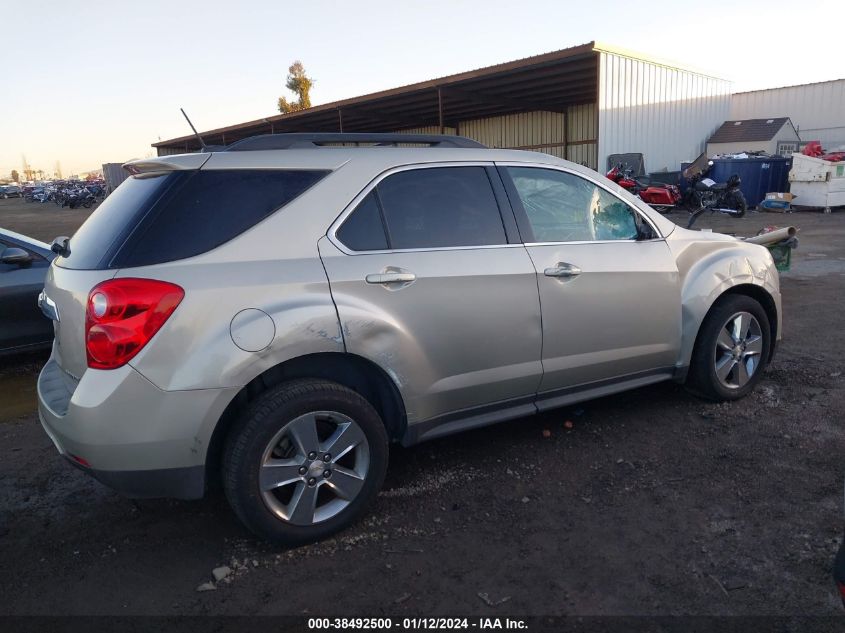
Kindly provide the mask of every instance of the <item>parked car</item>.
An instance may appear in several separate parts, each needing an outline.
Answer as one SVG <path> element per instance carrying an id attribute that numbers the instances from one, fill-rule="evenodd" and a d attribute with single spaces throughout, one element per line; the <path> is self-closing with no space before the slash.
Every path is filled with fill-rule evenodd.
<path id="1" fill-rule="evenodd" d="M 20 198 L 22 195 L 21 188 L 17 186 L 11 185 L 0 185 L 0 198 L 6 199 L 16 197 Z"/>
<path id="2" fill-rule="evenodd" d="M 44 286 L 44 282 L 49 266 L 55 255 L 47 244 L 4 229 L 0 229 L 0 316 L 0 356 L 49 346 L 53 338 L 53 324 L 43 316 L 38 307 L 38 297 Z"/>
<path id="3" fill-rule="evenodd" d="M 60 255 L 48 271 L 43 306 L 56 325 L 56 345 L 38 380 L 41 422 L 63 456 L 101 481 L 134 496 L 202 497 L 208 480 L 219 476 L 234 512 L 251 531 L 267 539 L 290 544 L 322 539 L 360 517 L 378 493 L 386 471 L 390 441 L 406 445 L 665 380 L 681 381 L 703 397 L 727 401 L 743 397 L 758 383 L 781 332 L 779 277 L 768 249 L 724 235 L 684 230 L 594 171 L 544 154 L 490 149 L 460 137 L 393 135 L 292 135 L 253 136 L 221 151 L 138 160 L 126 165 L 133 174 L 105 200 L 71 239 L 55 242 Z M 376 147 L 330 147 L 330 143 L 367 143 Z"/>

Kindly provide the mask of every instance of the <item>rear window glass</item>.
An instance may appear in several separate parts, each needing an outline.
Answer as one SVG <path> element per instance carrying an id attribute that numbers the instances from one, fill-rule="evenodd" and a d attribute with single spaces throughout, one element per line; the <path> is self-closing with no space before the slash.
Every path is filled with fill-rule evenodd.
<path id="1" fill-rule="evenodd" d="M 96 269 L 101 267 L 103 261 L 108 261 L 109 254 L 122 242 L 140 218 L 158 198 L 161 193 L 173 180 L 177 174 L 172 173 L 168 175 L 151 176 L 134 176 L 127 179 L 98 207 L 72 236 L 70 244 L 70 256 L 56 259 L 56 264 L 62 267 L 77 269 Z"/>
<path id="2" fill-rule="evenodd" d="M 326 175 L 327 171 L 305 170 L 187 170 L 150 177 L 143 175 L 130 177 L 111 194 L 72 237 L 70 243 L 70 256 L 57 260 L 57 265 L 69 268 L 86 269 L 129 267 L 149 265 L 182 259 L 206 252 L 230 240 L 253 226 L 290 202 Z"/>
<path id="3" fill-rule="evenodd" d="M 113 263 L 118 267 L 134 267 L 182 259 L 206 252 L 230 240 L 256 224 L 298 196 L 326 175 L 327 171 L 283 170 L 203 170 L 194 173 L 185 183 L 168 191 L 130 238 L 128 243 Z"/>

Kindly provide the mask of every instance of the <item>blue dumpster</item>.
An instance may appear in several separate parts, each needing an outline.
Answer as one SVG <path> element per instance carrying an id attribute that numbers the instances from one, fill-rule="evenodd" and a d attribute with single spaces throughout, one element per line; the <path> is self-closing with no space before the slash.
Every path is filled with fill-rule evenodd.
<path id="1" fill-rule="evenodd" d="M 727 158 L 714 159 L 708 177 L 717 182 L 726 182 L 733 174 L 738 174 L 741 179 L 741 189 L 750 208 L 755 207 L 763 200 L 768 192 L 785 192 L 788 188 L 788 175 L 791 168 L 792 157 L 767 157 L 763 158 L 731 159 Z"/>
<path id="2" fill-rule="evenodd" d="M 767 157 L 763 158 L 731 159 L 727 158 L 711 159 L 714 163 L 707 176 L 717 182 L 726 182 L 734 174 L 738 174 L 742 180 L 741 189 L 750 208 L 756 207 L 765 197 L 766 193 L 773 192 L 786 192 L 788 188 L 788 175 L 791 168 L 792 157 Z M 686 190 L 688 183 L 682 176 L 680 184 L 682 192 Z M 691 163 L 686 162 L 681 164 L 681 171 L 685 170 Z"/>

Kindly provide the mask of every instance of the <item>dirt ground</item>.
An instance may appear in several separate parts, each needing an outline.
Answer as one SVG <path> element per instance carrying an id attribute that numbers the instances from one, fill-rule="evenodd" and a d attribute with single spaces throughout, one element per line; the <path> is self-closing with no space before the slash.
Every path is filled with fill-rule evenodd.
<path id="1" fill-rule="evenodd" d="M 842 319 L 845 291 L 845 214 L 751 214 L 741 219 L 703 217 L 697 225 L 749 236 L 768 224 L 799 225 L 801 241 L 791 272 L 783 274 L 784 340 L 762 383 L 751 396 L 737 403 L 717 405 L 697 400 L 675 384 L 661 384 L 405 449 L 394 447 L 385 489 L 366 519 L 329 541 L 291 550 L 268 547 L 244 532 L 219 496 L 197 502 L 126 500 L 64 463 L 37 422 L 33 385 L 43 358 L 3 359 L 0 368 L 0 614 L 134 614 L 481 615 L 834 615 L 842 613 L 829 571 L 843 529 L 843 449 L 845 445 L 845 330 Z M 88 213 L 10 201 L 0 201 L 0 225 L 47 240 L 70 232 Z M 220 564 L 235 570 L 212 591 L 197 592 Z M 678 213 L 668 216 L 683 224 L 687 216 Z"/>

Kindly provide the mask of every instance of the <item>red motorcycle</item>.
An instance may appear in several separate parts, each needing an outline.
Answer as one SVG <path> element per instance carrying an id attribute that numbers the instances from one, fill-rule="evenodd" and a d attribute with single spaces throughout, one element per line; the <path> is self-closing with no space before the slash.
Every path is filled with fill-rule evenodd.
<path id="1" fill-rule="evenodd" d="M 646 177 L 634 177 L 630 170 L 626 170 L 623 164 L 619 164 L 611 169 L 606 175 L 606 177 L 640 198 L 661 213 L 666 213 L 671 211 L 681 199 L 681 193 L 678 186 L 656 182 L 652 182 Z"/>

